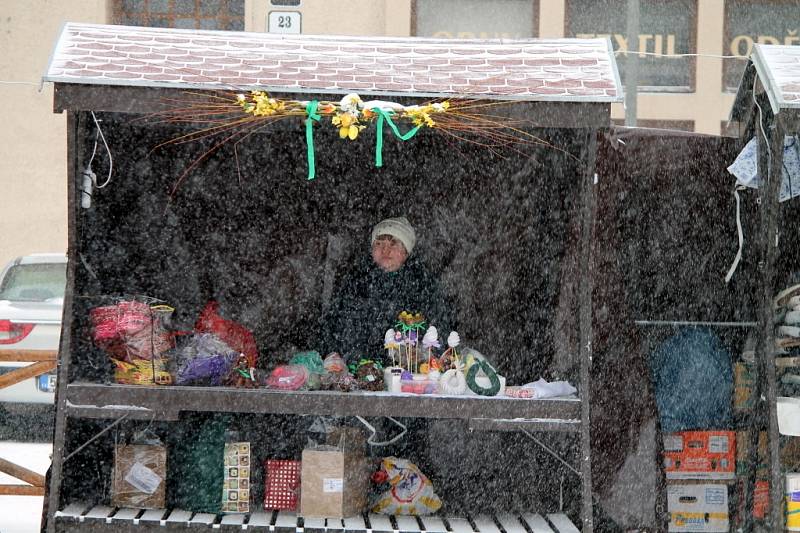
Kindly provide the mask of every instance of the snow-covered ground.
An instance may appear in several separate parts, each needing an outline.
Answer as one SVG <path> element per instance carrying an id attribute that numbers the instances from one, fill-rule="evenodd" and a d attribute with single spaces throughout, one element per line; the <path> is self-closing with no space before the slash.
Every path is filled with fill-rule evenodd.
<path id="1" fill-rule="evenodd" d="M 43 500 L 43 497 L 29 496 L 1 496 L 0 501 L 0 533 L 33 533 L 39 531 Z M 0 457 L 7 460 L 41 474 L 45 474 L 50 463 L 50 455 L 52 451 L 52 443 L 25 443 L 4 441 L 0 443 Z M 19 484 L 24 483 L 0 472 L 0 484 Z"/>

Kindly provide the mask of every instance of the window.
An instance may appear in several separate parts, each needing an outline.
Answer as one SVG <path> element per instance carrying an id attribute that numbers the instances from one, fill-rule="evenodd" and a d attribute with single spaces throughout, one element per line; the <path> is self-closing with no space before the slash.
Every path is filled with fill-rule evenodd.
<path id="1" fill-rule="evenodd" d="M 139 26 L 162 27 L 190 29 L 221 30 L 236 30 L 240 31 L 244 29 L 244 0 L 112 0 L 112 23 L 117 24 Z"/>
<path id="2" fill-rule="evenodd" d="M 696 53 L 697 0 L 640 0 L 639 29 L 637 48 L 640 53 L 638 57 L 638 86 L 641 90 L 653 92 L 689 92 L 693 90 L 695 82 L 694 76 L 695 62 L 693 57 L 667 57 L 672 55 Z M 617 55 L 617 61 L 621 77 L 625 81 L 627 58 L 626 52 L 629 48 L 627 26 L 627 0 L 566 0 L 565 37 L 609 37 Z"/>
<path id="3" fill-rule="evenodd" d="M 15 265 L 8 270 L 0 288 L 0 299 L 11 300 L 21 300 L 42 301 L 53 298 L 63 298 L 66 284 L 66 263 L 36 263 Z"/>
<path id="4" fill-rule="evenodd" d="M 509 39 L 535 37 L 538 33 L 538 0 L 495 0 L 488 2 L 481 0 L 416 0 L 412 6 L 412 35 L 427 37 L 450 38 Z"/>
<path id="5" fill-rule="evenodd" d="M 723 48 L 723 55 L 738 55 L 741 59 L 730 58 L 723 61 L 723 89 L 727 92 L 736 92 L 752 49 L 753 43 L 772 44 L 800 45 L 800 5 L 797 0 L 726 0 L 725 5 L 725 26 Z"/>

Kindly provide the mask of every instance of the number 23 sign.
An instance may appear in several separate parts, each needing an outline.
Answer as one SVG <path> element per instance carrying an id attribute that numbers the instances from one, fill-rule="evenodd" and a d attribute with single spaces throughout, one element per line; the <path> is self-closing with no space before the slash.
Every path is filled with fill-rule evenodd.
<path id="1" fill-rule="evenodd" d="M 296 11 L 271 11 L 268 15 L 268 32 L 271 33 L 294 34 L 301 34 L 301 13 Z"/>

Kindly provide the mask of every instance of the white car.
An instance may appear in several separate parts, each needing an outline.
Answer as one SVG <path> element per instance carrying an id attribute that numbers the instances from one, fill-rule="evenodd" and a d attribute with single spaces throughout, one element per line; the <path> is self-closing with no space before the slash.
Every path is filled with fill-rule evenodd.
<path id="1" fill-rule="evenodd" d="M 51 350 L 57 352 L 59 347 L 66 277 L 67 258 L 64 254 L 34 254 L 16 258 L 7 265 L 0 274 L 0 353 L 21 350 Z M 0 402 L 17 403 L 54 403 L 56 377 L 54 371 L 0 389 Z M 6 374 L 17 368 L 33 364 L 28 362 L 3 361 L 0 357 L 0 375 Z"/>

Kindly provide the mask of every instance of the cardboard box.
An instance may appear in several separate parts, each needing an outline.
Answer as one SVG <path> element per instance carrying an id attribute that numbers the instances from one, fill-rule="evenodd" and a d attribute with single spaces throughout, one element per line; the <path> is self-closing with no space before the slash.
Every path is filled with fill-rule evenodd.
<path id="1" fill-rule="evenodd" d="M 154 508 L 164 508 L 165 504 L 166 456 L 166 447 L 159 445 L 118 445 L 115 449 L 113 484 L 112 491 L 112 505 L 119 507 Z"/>
<path id="2" fill-rule="evenodd" d="M 667 479 L 733 479 L 735 475 L 736 462 L 735 441 L 735 431 L 685 431 L 676 433 L 666 434 L 664 438 L 664 466 Z"/>
<path id="3" fill-rule="evenodd" d="M 769 480 L 756 480 L 753 489 L 753 509 L 752 514 L 753 518 L 760 520 L 764 519 L 767 515 L 769 507 Z M 739 528 L 743 523 L 745 515 L 744 506 L 744 479 L 738 479 L 736 486 L 736 498 L 737 504 L 736 524 Z"/>
<path id="4" fill-rule="evenodd" d="M 667 486 L 667 505 L 670 518 L 668 532 L 692 532 L 723 533 L 729 531 L 728 492 L 728 487 L 724 484 L 673 484 Z"/>
<path id="5" fill-rule="evenodd" d="M 796 438 L 791 438 L 789 439 L 783 439 L 780 451 L 781 464 L 786 471 L 791 472 L 800 472 L 800 439 Z"/>
<path id="6" fill-rule="evenodd" d="M 754 381 L 751 365 L 737 361 L 734 366 L 734 409 L 738 411 L 743 411 L 751 409 L 754 403 L 752 396 Z"/>
<path id="7" fill-rule="evenodd" d="M 739 431 L 736 435 L 736 474 L 739 476 L 744 476 L 748 474 L 749 436 L 747 431 Z M 759 432 L 757 456 L 757 460 L 756 475 L 757 479 L 768 479 L 768 474 L 767 447 L 768 444 L 766 431 Z"/>
<path id="8" fill-rule="evenodd" d="M 224 472 L 221 512 L 226 513 L 249 513 L 251 463 L 250 458 L 250 442 L 227 442 L 224 446 Z"/>
<path id="9" fill-rule="evenodd" d="M 322 446 L 322 447 L 304 449 L 302 454 L 301 487 L 301 515 L 305 517 L 346 518 L 360 514 L 365 511 L 368 505 L 368 495 L 370 487 L 370 476 L 377 466 L 374 460 L 364 457 L 363 453 L 347 453 L 336 447 Z"/>

